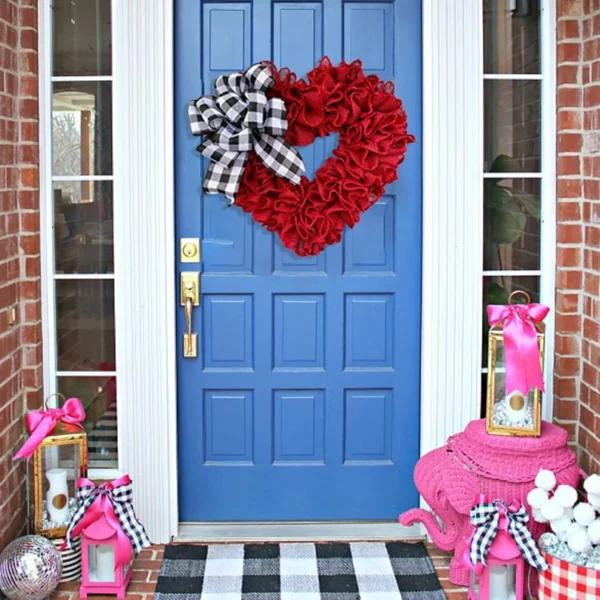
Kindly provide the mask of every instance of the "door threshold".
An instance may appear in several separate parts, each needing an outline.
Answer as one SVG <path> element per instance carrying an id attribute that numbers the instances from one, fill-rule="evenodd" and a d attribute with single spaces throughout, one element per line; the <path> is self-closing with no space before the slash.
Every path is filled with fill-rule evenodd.
<path id="1" fill-rule="evenodd" d="M 407 527 L 393 521 L 357 522 L 337 522 L 218 522 L 180 523 L 178 535 L 174 537 L 174 542 L 312 542 L 335 541 L 381 541 L 404 540 L 421 540 L 426 539 L 419 524 Z"/>

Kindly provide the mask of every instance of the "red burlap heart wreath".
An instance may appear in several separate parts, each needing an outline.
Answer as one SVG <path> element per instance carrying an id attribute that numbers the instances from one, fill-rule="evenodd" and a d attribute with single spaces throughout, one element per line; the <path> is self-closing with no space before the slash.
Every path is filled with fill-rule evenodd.
<path id="1" fill-rule="evenodd" d="M 276 83 L 268 95 L 284 99 L 288 115 L 288 132 L 285 139 L 294 146 L 307 146 L 317 138 L 339 132 L 339 143 L 333 154 L 317 171 L 312 182 L 304 176 L 297 186 L 279 177 L 261 163 L 253 152 L 250 157 L 234 202 L 270 231 L 277 232 L 285 246 L 300 256 L 317 255 L 329 244 L 339 243 L 345 225 L 353 227 L 365 211 L 384 194 L 384 186 L 396 180 L 398 166 L 403 162 L 408 143 L 415 142 L 415 137 L 407 133 L 407 121 L 401 100 L 394 96 L 394 84 L 380 80 L 376 75 L 364 75 L 361 60 L 334 66 L 325 56 L 316 68 L 308 73 L 306 82 L 287 69 L 278 70 L 270 64 Z"/>

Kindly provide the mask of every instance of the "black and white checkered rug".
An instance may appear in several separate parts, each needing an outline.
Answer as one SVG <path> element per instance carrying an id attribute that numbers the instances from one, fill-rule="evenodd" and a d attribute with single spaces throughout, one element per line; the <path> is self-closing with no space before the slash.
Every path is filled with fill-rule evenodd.
<path id="1" fill-rule="evenodd" d="M 423 544 L 366 542 L 362 543 L 292 543 L 270 544 L 170 545 L 166 548 L 155 594 L 156 600 L 444 600 L 445 596 Z"/>

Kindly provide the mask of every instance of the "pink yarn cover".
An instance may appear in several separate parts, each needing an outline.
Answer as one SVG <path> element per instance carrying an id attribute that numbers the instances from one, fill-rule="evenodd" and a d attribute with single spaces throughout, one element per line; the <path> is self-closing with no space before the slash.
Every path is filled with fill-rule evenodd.
<path id="1" fill-rule="evenodd" d="M 558 484 L 578 485 L 580 473 L 575 453 L 568 446 L 568 434 L 564 429 L 546 422 L 542 423 L 542 433 L 540 438 L 526 438 L 490 435 L 486 431 L 484 419 L 470 422 L 464 432 L 451 436 L 445 446 L 427 454 L 420 459 L 415 469 L 414 477 L 418 490 L 435 513 L 419 509 L 412 509 L 401 515 L 400 522 L 405 525 L 422 522 L 436 545 L 445 551 L 454 550 L 450 571 L 450 581 L 457 585 L 469 585 L 471 573 L 460 564 L 470 527 L 469 512 L 479 492 L 491 499 L 501 499 L 507 502 L 518 500 L 524 503 L 531 515 L 531 509 L 526 500 L 527 493 L 534 487 L 534 479 L 541 468 L 552 470 L 555 474 Z M 530 519 L 529 528 L 536 539 L 546 530 L 546 526 Z M 437 518 L 443 522 L 441 528 Z"/>

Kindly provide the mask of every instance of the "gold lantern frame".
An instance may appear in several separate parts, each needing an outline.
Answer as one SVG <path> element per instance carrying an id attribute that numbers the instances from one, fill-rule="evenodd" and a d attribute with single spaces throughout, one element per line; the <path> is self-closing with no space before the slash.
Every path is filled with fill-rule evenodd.
<path id="1" fill-rule="evenodd" d="M 43 491 L 43 458 L 45 449 L 52 447 L 75 446 L 74 455 L 79 457 L 79 472 L 75 474 L 75 481 L 80 477 L 87 477 L 88 454 L 87 433 L 83 431 L 79 432 L 68 432 L 62 424 L 58 423 L 54 434 L 46 437 L 35 451 L 33 458 L 34 518 L 34 530 L 36 534 L 52 539 L 63 538 L 67 534 L 68 525 L 52 528 L 44 528 L 43 509 L 44 496 Z M 63 399 L 64 404 L 65 398 L 61 394 L 53 394 Z M 47 409 L 47 401 L 51 396 L 44 401 L 44 409 Z"/>
<path id="2" fill-rule="evenodd" d="M 504 345 L 504 335 L 502 325 L 491 327 L 488 334 L 488 361 L 486 407 L 486 430 L 488 434 L 497 435 L 528 437 L 539 437 L 541 433 L 541 407 L 542 391 L 534 387 L 532 400 L 533 404 L 532 408 L 533 428 L 494 424 L 494 408 L 495 404 L 497 349 L 499 344 Z M 537 322 L 536 329 L 541 366 L 543 370 L 545 347 L 545 325 Z M 509 305 L 516 294 L 525 295 L 528 305 L 531 301 L 528 294 L 523 291 L 514 291 L 509 298 Z"/>

